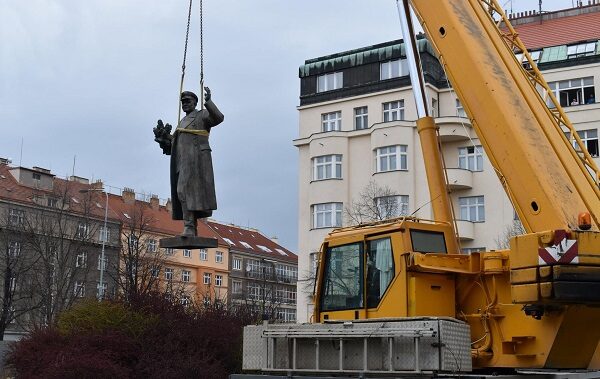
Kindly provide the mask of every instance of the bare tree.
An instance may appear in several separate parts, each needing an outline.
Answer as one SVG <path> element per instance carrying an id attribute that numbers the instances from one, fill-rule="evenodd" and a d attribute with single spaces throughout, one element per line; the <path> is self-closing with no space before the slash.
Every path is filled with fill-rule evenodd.
<path id="1" fill-rule="evenodd" d="M 177 280 L 182 277 L 183 271 L 174 267 L 167 267 L 170 257 L 167 249 L 160 249 L 158 239 L 154 231 L 157 226 L 157 221 L 152 212 L 149 204 L 139 201 L 134 201 L 124 213 L 121 219 L 122 224 L 121 237 L 122 242 L 118 260 L 113 263 L 114 280 L 117 284 L 120 295 L 124 297 L 126 301 L 133 297 L 158 292 L 173 300 L 187 302 L 190 298 L 188 284 L 182 280 Z"/>
<path id="2" fill-rule="evenodd" d="M 353 199 L 345 210 L 345 215 L 349 225 L 357 225 L 370 222 L 383 220 L 399 216 L 401 210 L 398 201 L 398 196 L 392 189 L 386 186 L 382 187 L 373 181 L 370 181 L 359 194 L 357 199 Z"/>
<path id="3" fill-rule="evenodd" d="M 72 183 L 66 181 L 56 182 L 53 191 L 45 193 L 34 192 L 33 199 L 36 206 L 27 208 L 22 221 L 22 230 L 25 237 L 23 243 L 25 252 L 34 262 L 23 281 L 23 291 L 29 290 L 27 301 L 23 301 L 25 308 L 31 309 L 24 324 L 25 327 L 53 324 L 60 313 L 71 306 L 77 299 L 84 296 L 90 268 L 89 259 L 99 249 L 92 239 L 99 227 L 101 221 L 92 214 L 92 202 L 84 197 L 78 196 Z"/>
<path id="4" fill-rule="evenodd" d="M 0 290 L 1 301 L 0 316 L 0 340 L 3 340 L 4 334 L 8 326 L 24 315 L 39 307 L 38 303 L 26 301 L 31 298 L 31 289 L 23 285 L 27 276 L 35 267 L 38 260 L 36 256 L 23 253 L 26 238 L 21 221 L 25 211 L 14 208 L 10 211 L 4 208 L 0 214 L 0 258 L 0 279 L 2 283 Z"/>
<path id="5" fill-rule="evenodd" d="M 526 232 L 520 220 L 513 220 L 512 224 L 507 225 L 499 236 L 494 239 L 498 249 L 506 249 L 510 247 L 510 240 L 514 237 L 520 235 L 527 233 Z"/>

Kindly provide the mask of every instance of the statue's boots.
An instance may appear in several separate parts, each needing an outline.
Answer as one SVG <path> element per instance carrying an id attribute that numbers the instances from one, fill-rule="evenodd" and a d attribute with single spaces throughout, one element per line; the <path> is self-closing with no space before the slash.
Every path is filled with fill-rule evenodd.
<path id="1" fill-rule="evenodd" d="M 193 236 L 197 236 L 197 220 L 194 213 L 195 212 L 183 211 L 184 225 L 184 229 L 182 235 L 191 237 Z"/>

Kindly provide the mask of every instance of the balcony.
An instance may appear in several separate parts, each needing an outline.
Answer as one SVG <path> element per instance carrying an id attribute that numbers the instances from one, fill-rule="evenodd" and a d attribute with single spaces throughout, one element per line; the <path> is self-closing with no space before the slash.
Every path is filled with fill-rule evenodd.
<path id="1" fill-rule="evenodd" d="M 259 269 L 257 270 L 246 270 L 245 275 L 249 278 L 262 280 L 269 281 L 274 281 L 282 283 L 291 284 L 295 284 L 297 281 L 297 277 L 292 275 L 283 275 L 275 273 L 271 270 L 262 271 Z"/>
<path id="2" fill-rule="evenodd" d="M 470 241 L 474 240 L 475 236 L 475 230 L 474 223 L 470 221 L 462 220 L 456 220 L 456 222 L 458 229 L 458 233 L 461 241 Z"/>
<path id="3" fill-rule="evenodd" d="M 440 142 L 449 142 L 469 140 L 472 136 L 473 130 L 469 119 L 460 117 L 441 117 L 436 119 L 436 124 L 439 128 Z"/>
<path id="4" fill-rule="evenodd" d="M 465 169 L 457 168 L 449 168 L 445 171 L 447 172 L 449 189 L 456 190 L 471 189 L 473 185 L 473 172 L 469 170 Z"/>

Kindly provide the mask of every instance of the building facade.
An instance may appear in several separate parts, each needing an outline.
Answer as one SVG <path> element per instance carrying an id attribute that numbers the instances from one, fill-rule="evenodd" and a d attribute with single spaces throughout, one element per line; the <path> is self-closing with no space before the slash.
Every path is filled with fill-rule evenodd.
<path id="1" fill-rule="evenodd" d="M 126 188 L 119 195 L 109 194 L 109 210 L 112 217 L 119 220 L 122 226 L 120 255 L 117 281 L 122 292 L 135 288 L 142 292 L 159 291 L 184 304 L 209 304 L 215 301 L 225 302 L 227 297 L 228 257 L 228 248 L 226 243 L 203 222 L 198 223 L 198 235 L 219 240 L 217 248 L 199 249 L 168 249 L 159 247 L 160 239 L 174 236 L 180 234 L 183 228 L 183 222 L 171 219 L 170 203 L 160 204 L 158 197 L 138 198 L 132 189 Z"/>
<path id="2" fill-rule="evenodd" d="M 376 217 L 387 218 L 408 214 L 427 219 L 432 218 L 429 195 L 415 121 L 417 117 L 402 40 L 381 44 L 308 60 L 300 68 L 299 137 L 293 142 L 299 151 L 299 244 L 298 321 L 309 321 L 312 314 L 312 287 L 317 253 L 324 238 L 333 228 L 354 222 L 361 206 L 372 206 Z M 417 43 L 423 67 L 429 104 L 438 126 L 454 212 L 456 216 L 462 252 L 467 252 L 505 247 L 509 236 L 519 231 L 519 224 L 514 210 L 480 144 L 468 118 L 445 75 L 429 42 L 422 35 Z M 516 28 L 567 113 L 592 156 L 598 157 L 598 126 L 600 122 L 600 104 L 596 103 L 596 88 L 600 82 L 600 30 L 591 26 L 600 24 L 600 6 L 593 5 L 574 9 L 544 14 L 543 18 L 529 16 L 513 19 Z M 581 33 L 557 33 L 556 30 L 580 30 L 586 30 Z"/>
<path id="3" fill-rule="evenodd" d="M 285 322 L 295 322 L 297 318 L 296 313 L 297 293 L 296 284 L 298 276 L 298 270 L 297 266 L 298 258 L 295 254 L 279 244 L 277 240 L 269 238 L 256 229 L 245 228 L 230 224 L 224 224 L 209 220 L 207 225 L 218 234 L 227 244 L 229 248 L 229 275 L 230 301 L 233 305 L 239 304 L 252 307 L 265 318 Z"/>
<path id="4" fill-rule="evenodd" d="M 110 279 L 116 275 L 112 268 L 102 264 L 102 249 L 106 260 L 114 261 L 118 259 L 120 223 L 112 217 L 104 223 L 105 200 L 95 201 L 87 194 L 96 187 L 83 178 L 72 177 L 67 180 L 57 178 L 48 170 L 39 167 L 29 168 L 10 166 L 8 160 L 0 160 L 0 245 L 2 249 L 0 256 L 0 267 L 2 306 L 0 313 L 0 323 L 8 323 L 5 336 L 10 339 L 13 332 L 54 322 L 58 314 L 82 298 L 96 298 L 102 291 L 112 293 L 116 290 L 116 283 Z M 104 277 L 100 281 L 101 269 Z"/>

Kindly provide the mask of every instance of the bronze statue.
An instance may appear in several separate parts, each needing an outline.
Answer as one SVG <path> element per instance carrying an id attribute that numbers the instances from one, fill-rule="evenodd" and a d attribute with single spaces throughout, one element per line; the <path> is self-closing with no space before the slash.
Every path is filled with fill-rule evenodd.
<path id="1" fill-rule="evenodd" d="M 172 127 L 168 124 L 164 125 L 161 119 L 154 129 L 155 139 L 166 155 L 171 155 L 170 172 L 172 207 L 172 219 L 177 220 L 184 220 L 183 236 L 192 237 L 197 235 L 197 218 L 211 217 L 213 210 L 217 209 L 211 153 L 211 149 L 209 145 L 209 135 L 211 128 L 221 123 L 224 119 L 223 115 L 212 101 L 210 89 L 205 86 L 205 108 L 201 110 L 195 110 L 199 99 L 194 93 L 186 91 L 181 94 L 181 106 L 186 115 L 181 121 L 178 128 L 171 134 Z"/>

